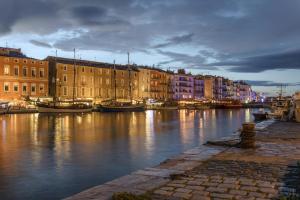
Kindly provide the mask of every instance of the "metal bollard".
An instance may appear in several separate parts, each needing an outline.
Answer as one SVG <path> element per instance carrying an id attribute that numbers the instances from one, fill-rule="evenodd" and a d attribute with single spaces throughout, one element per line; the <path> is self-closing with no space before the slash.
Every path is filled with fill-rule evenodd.
<path id="1" fill-rule="evenodd" d="M 256 136 L 255 129 L 255 123 L 244 123 L 243 126 L 242 131 L 240 135 L 241 142 L 240 143 L 241 148 L 255 148 L 255 134 Z"/>

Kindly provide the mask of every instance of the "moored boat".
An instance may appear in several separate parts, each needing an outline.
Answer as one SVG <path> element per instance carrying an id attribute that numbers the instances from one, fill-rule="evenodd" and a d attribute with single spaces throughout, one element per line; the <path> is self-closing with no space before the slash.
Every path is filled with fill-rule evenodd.
<path id="1" fill-rule="evenodd" d="M 90 104 L 81 102 L 80 103 L 64 102 L 51 102 L 47 103 L 37 103 L 38 112 L 41 113 L 79 113 L 90 112 L 92 111 L 92 107 Z"/>
<path id="2" fill-rule="evenodd" d="M 252 113 L 254 117 L 255 121 L 260 121 L 268 119 L 268 114 L 266 111 L 265 113 L 261 112 L 256 112 L 258 113 Z"/>
<path id="3" fill-rule="evenodd" d="M 112 103 L 104 105 L 98 105 L 96 109 L 97 111 L 104 112 L 136 112 L 145 111 L 145 105 L 143 104 L 138 104 L 126 103 L 116 102 L 112 102 Z"/>
<path id="4" fill-rule="evenodd" d="M 8 112 L 9 108 L 8 102 L 0 102 L 0 114 L 6 114 Z"/>

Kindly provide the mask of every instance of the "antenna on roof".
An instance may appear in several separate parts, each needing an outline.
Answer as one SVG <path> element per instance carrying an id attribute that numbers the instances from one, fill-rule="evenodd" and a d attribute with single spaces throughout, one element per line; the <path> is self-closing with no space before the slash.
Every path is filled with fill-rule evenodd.
<path id="1" fill-rule="evenodd" d="M 8 42 L 6 40 L 6 48 L 8 48 Z"/>

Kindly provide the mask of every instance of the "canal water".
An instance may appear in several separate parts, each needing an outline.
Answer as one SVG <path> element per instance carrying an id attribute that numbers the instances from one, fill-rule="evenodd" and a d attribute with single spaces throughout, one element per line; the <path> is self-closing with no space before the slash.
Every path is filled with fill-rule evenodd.
<path id="1" fill-rule="evenodd" d="M 252 120 L 251 109 L 240 109 L 235 110 L 215 110 L 193 111 L 183 110 L 175 111 L 149 111 L 137 113 L 100 113 L 55 115 L 51 114 L 32 114 L 4 115 L 0 116 L 0 199 L 35 199 L 52 200 L 64 198 L 96 185 L 100 184 L 142 168 L 153 166 L 172 156 L 194 147 L 202 144 L 208 140 L 230 135 L 238 129 L 243 122 Z"/>

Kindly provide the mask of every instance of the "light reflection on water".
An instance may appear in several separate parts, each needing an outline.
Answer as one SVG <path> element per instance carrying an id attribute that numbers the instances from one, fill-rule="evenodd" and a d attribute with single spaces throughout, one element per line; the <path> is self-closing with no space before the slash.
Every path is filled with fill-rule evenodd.
<path id="1" fill-rule="evenodd" d="M 100 113 L 60 115 L 34 114 L 10 115 L 0 115 L 0 199 L 59 199 L 126 174 L 135 170 L 156 165 L 167 158 L 203 143 L 209 139 L 230 135 L 239 128 L 243 122 L 252 120 L 251 112 L 248 108 L 244 110 L 215 110 L 193 111 L 184 110 L 176 111 L 148 111 L 140 113 Z"/>

